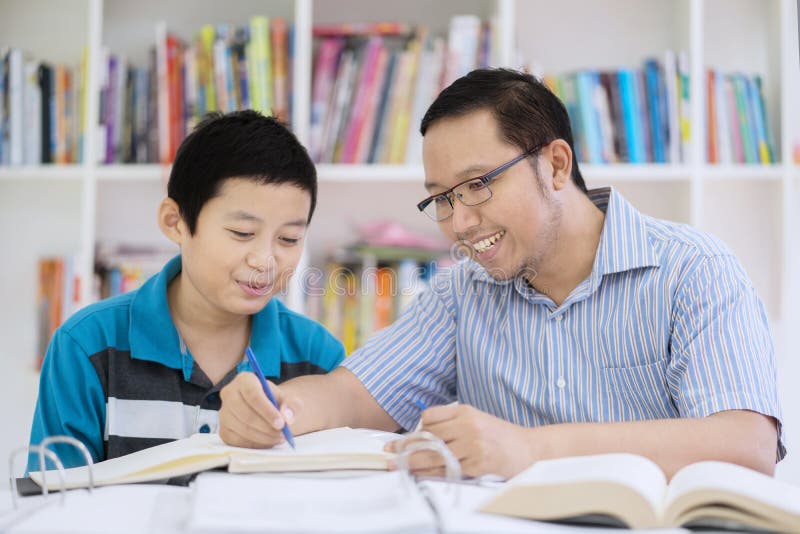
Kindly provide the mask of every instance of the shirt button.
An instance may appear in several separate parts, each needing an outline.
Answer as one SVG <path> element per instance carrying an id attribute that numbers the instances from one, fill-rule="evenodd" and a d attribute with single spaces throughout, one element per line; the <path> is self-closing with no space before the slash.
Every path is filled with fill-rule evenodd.
<path id="1" fill-rule="evenodd" d="M 210 432 L 210 428 L 209 425 L 205 424 L 204 424 L 199 428 L 199 432 L 202 433 L 208 433 Z"/>
<path id="2" fill-rule="evenodd" d="M 207 400 L 210 402 L 216 402 L 219 398 L 219 394 L 217 393 L 212 393 L 207 396 Z"/>
<path id="3" fill-rule="evenodd" d="M 566 382 L 564 378 L 563 377 L 559 377 L 556 383 L 557 387 L 561 389 L 562 389 L 566 386 Z"/>
<path id="4" fill-rule="evenodd" d="M 557 316 L 556 315 L 555 319 L 557 322 L 561 322 L 563 319 L 563 314 L 561 314 Z"/>

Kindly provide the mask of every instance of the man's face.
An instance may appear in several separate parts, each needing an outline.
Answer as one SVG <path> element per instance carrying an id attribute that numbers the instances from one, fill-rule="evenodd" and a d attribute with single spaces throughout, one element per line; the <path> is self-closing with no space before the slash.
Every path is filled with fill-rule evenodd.
<path id="1" fill-rule="evenodd" d="M 182 260 L 182 275 L 186 284 L 213 308 L 225 313 L 251 315 L 261 310 L 273 295 L 284 289 L 301 256 L 310 206 L 310 193 L 295 186 L 287 184 L 265 185 L 247 179 L 233 178 L 225 181 L 216 197 L 209 200 L 202 208 L 198 216 L 195 233 L 181 242 Z"/>
<path id="2" fill-rule="evenodd" d="M 540 186 L 532 163 L 533 157 L 520 162 L 506 170 L 488 184 L 493 195 L 487 202 L 474 206 L 465 206 L 453 197 L 454 210 L 451 217 L 439 223 L 442 232 L 453 241 L 464 241 L 475 259 L 497 280 L 506 280 L 522 274 L 531 282 L 539 267 L 553 249 L 558 235 L 561 213 L 560 204 L 552 198 L 552 173 L 543 172 Z M 521 154 L 523 150 L 502 140 L 496 121 L 489 110 L 480 110 L 461 116 L 445 118 L 435 122 L 427 131 L 423 143 L 423 158 L 428 192 L 432 195 L 442 192 L 462 181 L 484 175 Z"/>

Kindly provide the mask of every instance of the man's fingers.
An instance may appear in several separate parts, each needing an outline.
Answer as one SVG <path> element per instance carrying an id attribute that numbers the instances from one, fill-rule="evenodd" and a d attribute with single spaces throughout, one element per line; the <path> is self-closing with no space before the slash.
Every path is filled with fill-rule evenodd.
<path id="1" fill-rule="evenodd" d="M 427 426 L 451 420 L 456 417 L 464 405 L 458 405 L 454 404 L 450 405 L 434 406 L 423 411 L 422 418 L 423 429 L 428 430 Z"/>

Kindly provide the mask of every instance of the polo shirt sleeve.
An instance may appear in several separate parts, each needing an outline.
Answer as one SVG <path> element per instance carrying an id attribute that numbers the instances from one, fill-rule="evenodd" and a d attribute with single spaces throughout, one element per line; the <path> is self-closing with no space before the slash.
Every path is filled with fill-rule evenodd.
<path id="1" fill-rule="evenodd" d="M 316 325 L 316 330 L 309 338 L 309 343 L 308 354 L 314 359 L 314 363 L 325 371 L 328 372 L 337 367 L 345 358 L 345 349 L 341 342 L 334 337 L 327 329 L 320 325 Z"/>
<path id="2" fill-rule="evenodd" d="M 105 398 L 100 380 L 87 353 L 70 333 L 61 327 L 54 334 L 46 353 L 41 371 L 39 391 L 33 419 L 30 441 L 30 445 L 37 445 L 46 437 L 64 435 L 78 439 L 86 446 L 95 462 L 104 459 Z M 84 455 L 78 450 L 69 444 L 54 444 L 51 448 L 57 453 L 65 468 L 85 465 Z M 39 470 L 38 455 L 31 454 L 28 463 L 28 470 Z"/>
<path id="3" fill-rule="evenodd" d="M 751 410 L 776 419 L 778 427 L 777 460 L 782 459 L 786 452 L 784 444 L 778 395 L 774 348 L 765 309 L 743 268 L 733 255 L 717 255 L 698 258 L 678 288 L 673 309 L 673 331 L 670 343 L 671 360 L 668 371 L 675 404 L 683 417 L 703 417 L 726 410 Z"/>
<path id="4" fill-rule="evenodd" d="M 456 400 L 456 346 L 455 342 L 456 322 L 449 285 L 440 280 L 411 302 L 395 323 L 373 335 L 364 346 L 345 360 L 343 366 L 353 372 L 384 410 L 404 429 L 411 430 L 416 426 L 421 413 L 417 400 L 428 406 L 446 404 Z"/>

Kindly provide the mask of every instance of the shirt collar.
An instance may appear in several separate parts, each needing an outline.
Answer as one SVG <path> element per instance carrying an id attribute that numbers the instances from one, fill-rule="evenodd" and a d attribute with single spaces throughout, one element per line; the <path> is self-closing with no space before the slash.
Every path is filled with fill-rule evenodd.
<path id="1" fill-rule="evenodd" d="M 167 286 L 181 271 L 181 256 L 179 255 L 165 264 L 161 271 L 146 281 L 137 291 L 132 301 L 129 331 L 129 336 L 132 358 L 141 360 L 152 361 L 174 369 L 183 369 L 184 378 L 188 381 L 192 373 L 194 361 L 187 349 L 183 350 L 181 339 L 171 317 L 167 297 Z M 253 316 L 250 344 L 266 376 L 276 377 L 280 376 L 280 359 L 279 312 L 281 304 L 274 297 L 263 309 Z M 237 370 L 250 369 L 248 364 L 239 364 Z"/>
<path id="2" fill-rule="evenodd" d="M 655 250 L 648 240 L 646 223 L 642 214 L 611 186 L 588 190 L 589 199 L 606 214 L 591 274 L 591 287 L 595 289 L 604 275 L 642 268 L 659 266 L 658 257 Z M 537 292 L 528 287 L 524 280 L 513 280 L 497 281 L 478 263 L 469 259 L 474 269 L 475 280 L 504 285 L 513 283 L 522 294 L 537 294 Z"/>
<path id="3" fill-rule="evenodd" d="M 589 197 L 596 206 L 603 211 L 606 215 L 592 271 L 592 276 L 599 278 L 607 274 L 618 273 L 642 268 L 659 266 L 658 256 L 648 238 L 646 222 L 642 214 L 637 210 L 614 189 L 610 187 L 589 190 Z"/>

